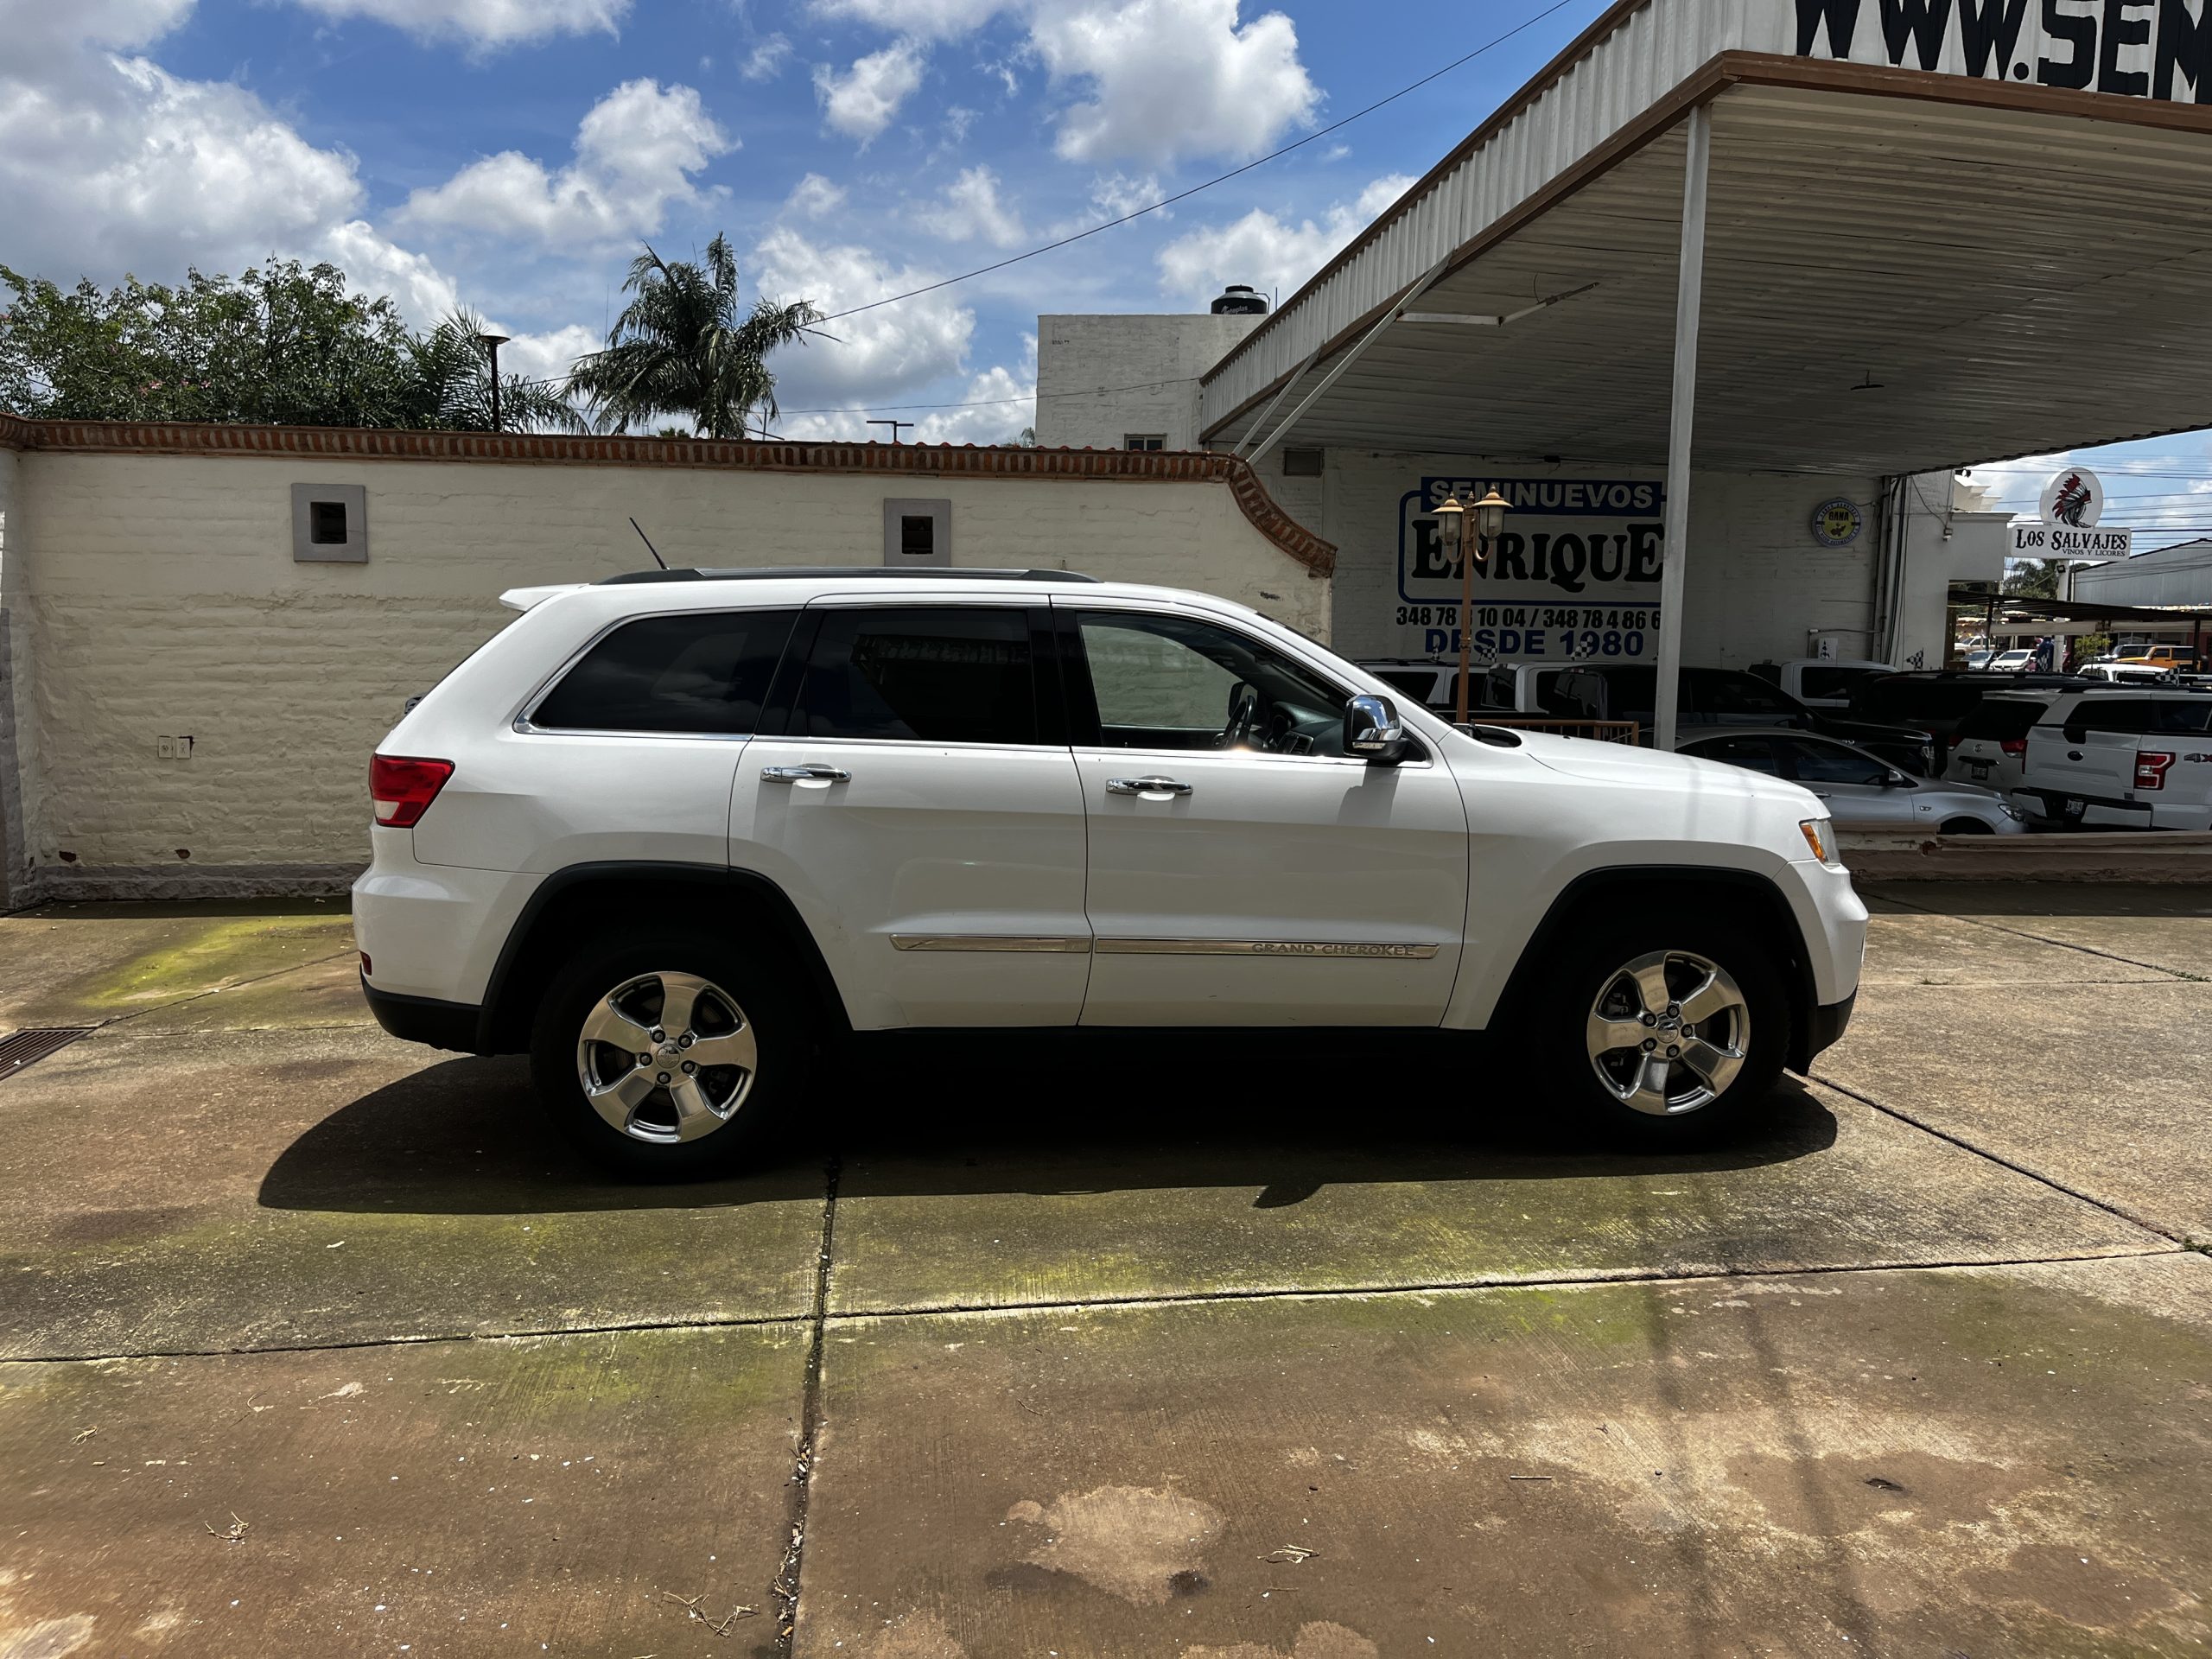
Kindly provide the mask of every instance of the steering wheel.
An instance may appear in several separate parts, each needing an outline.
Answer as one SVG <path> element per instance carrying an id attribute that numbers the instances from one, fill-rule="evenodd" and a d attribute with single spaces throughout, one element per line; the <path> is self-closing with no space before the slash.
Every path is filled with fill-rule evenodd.
<path id="1" fill-rule="evenodd" d="M 1226 723 L 1219 745 L 1224 748 L 1258 747 L 1257 740 L 1265 719 L 1265 702 L 1257 687 L 1240 680 L 1230 693 Z"/>

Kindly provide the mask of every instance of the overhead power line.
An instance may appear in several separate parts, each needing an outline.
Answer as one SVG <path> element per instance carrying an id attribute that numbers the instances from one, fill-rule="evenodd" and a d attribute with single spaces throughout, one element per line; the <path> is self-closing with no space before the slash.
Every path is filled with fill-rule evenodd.
<path id="1" fill-rule="evenodd" d="M 1416 80 L 1335 122 L 1249 162 L 1134 211 L 1025 251 L 961 274 L 828 315 L 820 321 L 826 323 L 937 291 L 1024 262 L 1139 219 L 1220 185 L 1322 138 L 1395 102 L 1491 51 L 1572 3 L 1573 0 L 1558 0 L 1488 41 Z"/>

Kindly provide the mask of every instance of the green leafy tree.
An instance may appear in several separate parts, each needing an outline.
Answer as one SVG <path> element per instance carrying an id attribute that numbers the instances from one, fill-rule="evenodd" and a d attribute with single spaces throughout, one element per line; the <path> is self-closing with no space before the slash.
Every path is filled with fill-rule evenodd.
<path id="1" fill-rule="evenodd" d="M 69 290 L 0 265 L 0 281 L 14 296 L 0 319 L 0 407 L 29 417 L 488 429 L 491 425 L 489 365 L 478 318 L 459 311 L 423 334 L 409 331 L 391 299 L 352 292 L 338 268 L 272 258 L 234 278 L 194 270 L 175 288 L 130 279 L 105 292 L 87 279 Z M 512 429 L 582 429 L 582 421 L 556 386 L 501 376 L 502 423 Z"/>
<path id="2" fill-rule="evenodd" d="M 2062 559 L 2024 560 L 2005 576 L 2002 590 L 2009 595 L 2044 599 L 2057 599 L 2063 590 L 2065 575 L 2073 566 L 2072 562 Z"/>
<path id="3" fill-rule="evenodd" d="M 714 438 L 742 436 L 756 410 L 764 421 L 778 415 L 774 378 L 764 360 L 773 349 L 819 334 L 820 313 L 810 301 L 781 306 L 760 297 L 747 311 L 741 308 L 736 261 L 725 237 L 717 234 L 698 262 L 665 261 L 649 246 L 633 262 L 623 290 L 632 296 L 611 330 L 606 349 L 579 359 L 569 379 L 569 391 L 589 407 L 600 429 L 616 432 L 660 416 L 686 418 L 699 435 Z"/>

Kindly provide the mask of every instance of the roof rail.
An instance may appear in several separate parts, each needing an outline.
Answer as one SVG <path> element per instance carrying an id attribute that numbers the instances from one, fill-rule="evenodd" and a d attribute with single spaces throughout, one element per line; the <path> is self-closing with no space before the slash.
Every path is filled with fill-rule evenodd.
<path id="1" fill-rule="evenodd" d="M 794 579 L 798 578 L 982 580 L 1007 580 L 1050 583 L 1100 584 L 1102 578 L 1067 570 L 937 567 L 900 569 L 870 566 L 776 566 L 741 568 L 687 568 L 637 570 L 600 579 L 596 586 L 675 582 Z"/>

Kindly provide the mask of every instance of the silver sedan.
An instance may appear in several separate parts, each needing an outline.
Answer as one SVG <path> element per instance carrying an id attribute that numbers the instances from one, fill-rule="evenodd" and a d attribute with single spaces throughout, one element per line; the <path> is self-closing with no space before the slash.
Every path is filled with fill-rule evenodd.
<path id="1" fill-rule="evenodd" d="M 1801 784 L 1828 804 L 1831 817 L 1840 826 L 1947 834 L 2024 833 L 2028 827 L 1997 792 L 1969 785 L 1916 777 L 1852 744 L 1791 729 L 1733 729 L 1687 739 L 1676 746 L 1682 754 L 1736 765 Z"/>

